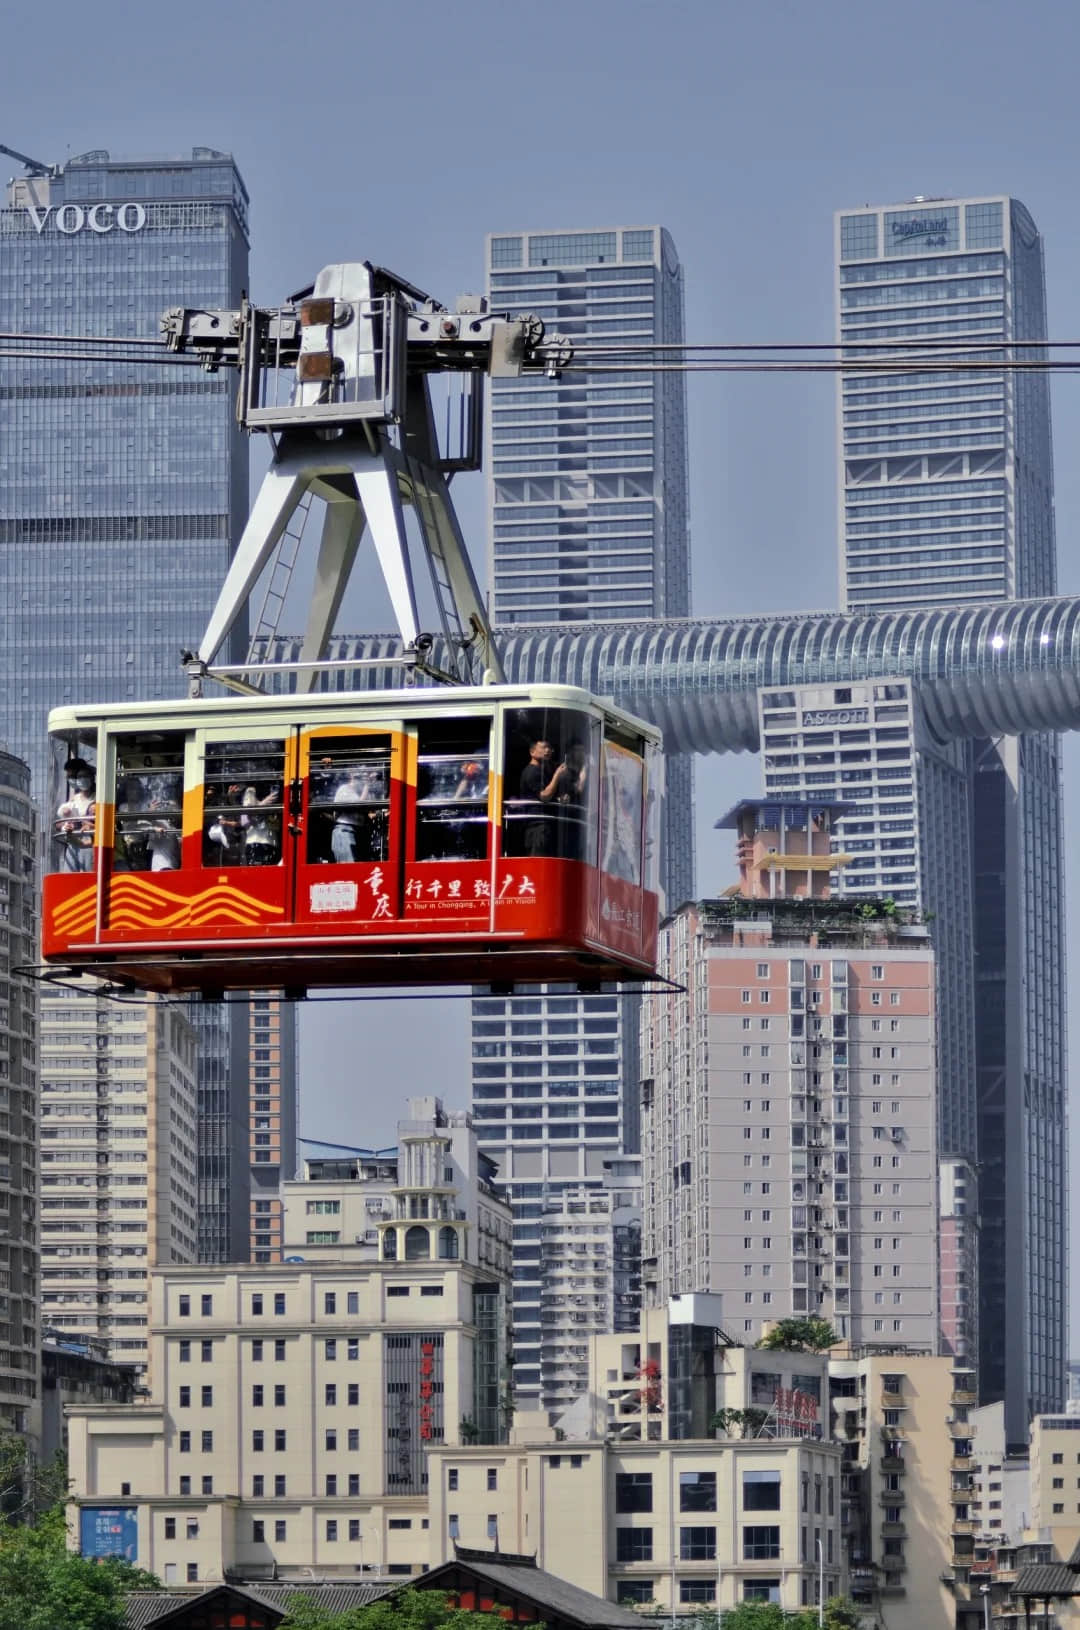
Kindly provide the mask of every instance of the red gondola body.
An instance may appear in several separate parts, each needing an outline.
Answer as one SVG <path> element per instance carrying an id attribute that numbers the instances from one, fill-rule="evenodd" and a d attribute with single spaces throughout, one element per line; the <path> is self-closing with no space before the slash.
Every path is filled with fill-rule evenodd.
<path id="1" fill-rule="evenodd" d="M 44 961 L 150 991 L 221 995 L 231 990 L 618 980 L 654 972 L 659 908 L 657 850 L 662 764 L 656 731 L 569 687 L 489 687 L 63 709 L 50 717 L 54 764 L 52 843 L 43 907 Z"/>

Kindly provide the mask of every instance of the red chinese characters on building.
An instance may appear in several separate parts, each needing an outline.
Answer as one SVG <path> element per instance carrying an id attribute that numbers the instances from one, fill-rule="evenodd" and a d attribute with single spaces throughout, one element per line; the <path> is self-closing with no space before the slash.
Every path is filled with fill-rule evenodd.
<path id="1" fill-rule="evenodd" d="M 798 1389 L 778 1387 L 775 1392 L 774 1400 L 777 1416 L 777 1422 L 780 1429 L 790 1429 L 794 1435 L 813 1435 L 818 1419 L 818 1405 L 811 1395 Z"/>
<path id="2" fill-rule="evenodd" d="M 434 1393 L 433 1377 L 435 1372 L 434 1342 L 424 1340 L 421 1344 L 420 1375 L 421 1379 L 419 1389 L 420 1401 L 419 1408 L 420 1438 L 427 1440 L 433 1438 L 433 1428 L 434 1414 L 432 1400 Z"/>

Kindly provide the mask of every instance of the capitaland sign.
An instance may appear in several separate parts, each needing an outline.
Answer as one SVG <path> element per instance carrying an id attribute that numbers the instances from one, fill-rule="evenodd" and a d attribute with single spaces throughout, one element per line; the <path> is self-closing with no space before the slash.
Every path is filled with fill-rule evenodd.
<path id="1" fill-rule="evenodd" d="M 118 229 L 129 234 L 142 230 L 146 223 L 146 209 L 141 203 L 127 202 L 119 205 L 100 203 L 84 206 L 72 203 L 63 204 L 57 208 L 27 205 L 26 210 L 39 236 L 49 224 L 62 234 L 71 235 L 87 230 L 103 235 Z"/>
<path id="2" fill-rule="evenodd" d="M 802 717 L 802 728 L 811 728 L 838 725 L 869 724 L 869 710 L 865 708 L 848 708 L 827 710 L 805 711 Z"/>
<path id="3" fill-rule="evenodd" d="M 891 229 L 894 237 L 907 238 L 947 235 L 949 224 L 947 218 L 918 218 L 892 222 Z"/>

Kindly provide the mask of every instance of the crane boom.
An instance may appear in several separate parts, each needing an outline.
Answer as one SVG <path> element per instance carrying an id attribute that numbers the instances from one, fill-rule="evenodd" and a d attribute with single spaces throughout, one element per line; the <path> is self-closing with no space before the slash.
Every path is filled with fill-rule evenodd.
<path id="1" fill-rule="evenodd" d="M 3 144 L 0 144 L 0 153 L 10 157 L 20 163 L 34 175 L 46 175 L 54 173 L 58 167 L 34 159 L 22 153 Z"/>

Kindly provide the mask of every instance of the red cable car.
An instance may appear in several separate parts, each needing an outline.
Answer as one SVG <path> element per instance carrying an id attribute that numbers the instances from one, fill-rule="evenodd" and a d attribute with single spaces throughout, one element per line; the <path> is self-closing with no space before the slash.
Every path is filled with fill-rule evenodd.
<path id="1" fill-rule="evenodd" d="M 219 997 L 232 990 L 613 980 L 648 977 L 655 971 L 659 908 L 658 834 L 663 762 L 655 729 L 569 686 L 485 686 L 62 708 L 49 715 L 52 761 L 51 841 L 43 904 L 43 956 L 50 967 L 90 973 L 131 988 Z"/>

